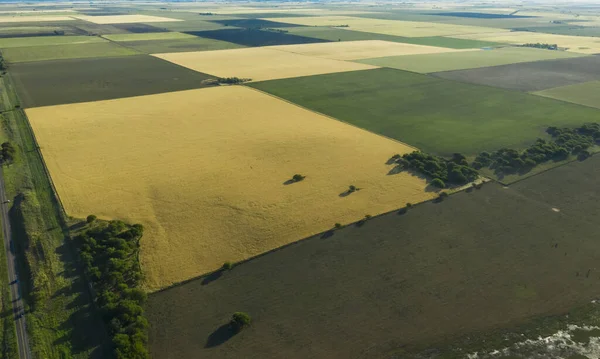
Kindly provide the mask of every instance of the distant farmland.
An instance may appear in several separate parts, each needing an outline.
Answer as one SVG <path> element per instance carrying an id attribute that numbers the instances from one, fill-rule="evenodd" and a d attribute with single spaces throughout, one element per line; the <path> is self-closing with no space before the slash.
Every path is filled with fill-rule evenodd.
<path id="1" fill-rule="evenodd" d="M 600 114 L 597 110 L 546 99 L 536 96 L 486 87 L 460 83 L 392 69 L 378 69 L 254 83 L 249 85 L 306 107 L 361 127 L 399 140 L 429 152 L 446 155 L 457 152 L 473 154 L 486 150 L 496 150 L 503 147 L 519 148 L 530 145 L 536 138 L 545 136 L 545 129 L 549 126 L 568 126 L 596 120 Z"/>
<path id="2" fill-rule="evenodd" d="M 412 148 L 314 113 L 246 87 L 228 86 L 103 101 L 28 109 L 27 112 L 67 214 L 84 219 L 91 212 L 102 218 L 118 218 L 146 226 L 142 244 L 141 259 L 148 289 L 157 289 L 219 268 L 224 262 L 241 260 L 331 228 L 337 223 L 348 223 L 397 208 L 408 202 L 415 203 L 434 197 L 436 193 L 428 189 L 425 180 L 407 173 L 388 175 L 391 168 L 385 163 L 393 154 L 411 152 Z M 289 183 L 296 173 L 307 177 L 300 183 Z M 360 188 L 354 193 L 347 193 L 350 185 Z"/>
<path id="3" fill-rule="evenodd" d="M 526 180 L 508 188 L 491 183 L 478 190 L 454 195 L 443 202 L 419 205 L 402 215 L 392 213 L 374 219 L 361 226 L 350 226 L 327 238 L 317 236 L 242 264 L 221 276 L 206 277 L 150 296 L 148 306 L 152 355 L 162 358 L 201 357 L 205 358 L 274 357 L 297 358 L 347 358 L 412 357 L 411 353 L 457 337 L 525 322 L 532 316 L 562 312 L 596 297 L 600 274 L 597 264 L 600 260 L 596 231 L 597 203 L 600 193 L 594 179 L 600 175 L 600 155 Z M 220 330 L 234 311 L 245 311 L 253 317 L 253 326 L 231 339 Z"/>

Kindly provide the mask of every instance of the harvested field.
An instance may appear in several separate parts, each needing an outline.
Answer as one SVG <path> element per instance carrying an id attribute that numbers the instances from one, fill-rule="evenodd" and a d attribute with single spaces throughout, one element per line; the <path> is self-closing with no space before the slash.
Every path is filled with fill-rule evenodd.
<path id="1" fill-rule="evenodd" d="M 379 66 L 424 73 L 465 69 L 477 68 L 543 60 L 581 57 L 586 55 L 557 51 L 551 51 L 540 49 L 512 47 L 500 48 L 480 51 L 458 52 L 452 52 L 437 54 L 402 56 L 385 57 L 362 60 L 358 62 Z"/>
<path id="2" fill-rule="evenodd" d="M 73 17 L 75 18 L 97 24 L 114 24 L 137 23 L 170 22 L 179 21 L 183 20 L 162 17 L 143 15 L 129 15 L 95 16 L 91 16 L 79 15 Z"/>
<path id="3" fill-rule="evenodd" d="M 583 83 L 552 88 L 533 93 L 537 95 L 574 103 L 592 107 L 600 108 L 600 81 L 592 81 Z"/>
<path id="4" fill-rule="evenodd" d="M 69 16 L 45 16 L 43 15 L 39 16 L 31 15 L 29 16 L 0 16 L 0 23 L 13 23 L 36 22 L 45 22 L 66 21 L 70 21 L 75 19 Z"/>
<path id="5" fill-rule="evenodd" d="M 253 46 L 251 47 L 278 45 L 327 42 L 324 40 L 270 31 L 266 31 L 247 28 L 249 29 L 226 29 L 210 31 L 199 31 L 201 32 L 189 31 L 186 33 L 201 37 L 230 42 L 245 46 Z"/>
<path id="6" fill-rule="evenodd" d="M 600 56 L 587 56 L 575 58 L 532 62 L 475 69 L 435 73 L 436 76 L 447 79 L 520 91 L 538 91 L 550 88 L 596 80 L 600 80 Z"/>
<path id="7" fill-rule="evenodd" d="M 352 60 L 363 59 L 373 57 L 378 57 L 400 55 L 429 54 L 462 51 L 460 50 L 450 49 L 439 47 L 426 46 L 384 41 L 377 40 L 334 42 L 313 44 L 274 46 L 269 48 L 294 53 L 309 56 L 340 60 Z"/>
<path id="8" fill-rule="evenodd" d="M 265 48 L 249 48 L 245 49 L 237 49 L 201 52 L 172 53 L 158 54 L 152 55 L 190 69 L 220 77 L 232 77 L 249 78 L 255 81 L 268 80 L 337 72 L 363 70 L 377 68 L 373 66 L 320 58 L 316 58 Z"/>
<path id="9" fill-rule="evenodd" d="M 465 39 L 473 39 L 514 44 L 537 43 L 543 43 L 556 44 L 561 48 L 566 48 L 567 51 L 586 54 L 591 54 L 600 53 L 600 39 L 594 37 L 576 36 L 558 35 L 541 33 L 537 33 L 521 31 L 515 31 L 511 32 L 506 32 L 482 34 L 473 34 L 453 36 Z"/>
<path id="10" fill-rule="evenodd" d="M 15 83 L 21 102 L 21 106 L 25 108 L 120 98 L 199 88 L 206 86 L 203 81 L 212 78 L 211 76 L 187 69 L 150 56 L 142 55 L 124 57 L 80 59 L 50 61 L 16 64 L 11 67 L 11 75 Z"/>
<path id="11" fill-rule="evenodd" d="M 392 213 L 373 219 L 360 226 L 348 226 L 327 239 L 317 236 L 239 265 L 219 276 L 210 276 L 150 295 L 146 311 L 150 324 L 150 351 L 153 356 L 163 358 L 276 358 L 424 358 L 412 354 L 458 337 L 523 323 L 534 316 L 561 313 L 596 298 L 599 275 L 600 250 L 597 245 L 598 185 L 592 180 L 600 175 L 598 159 L 576 165 L 590 166 L 583 174 L 570 174 L 571 181 L 555 180 L 554 171 L 542 175 L 549 186 L 540 189 L 533 184 L 533 194 L 523 189 L 532 178 L 506 190 L 493 182 L 478 190 L 456 194 L 441 203 L 424 203 L 401 215 Z M 232 338 L 223 327 L 235 311 L 243 311 L 252 315 L 252 325 Z M 586 186 L 588 198 L 578 204 L 579 194 L 572 195 L 581 185 Z M 454 358 L 451 352 L 434 351 L 440 357 Z M 552 211 L 557 205 L 561 212 Z"/>
<path id="12" fill-rule="evenodd" d="M 40 37 L 10 38 L 0 39 L 0 49 L 19 47 L 46 46 L 70 44 L 79 44 L 102 43 L 107 41 L 99 37 L 85 36 L 44 36 Z"/>
<path id="13" fill-rule="evenodd" d="M 206 39 L 193 36 L 190 38 L 183 39 L 161 40 L 128 41 L 119 42 L 122 45 L 147 54 L 166 53 L 181 52 L 208 51 L 241 48 L 244 46 L 228 42 L 210 39 Z"/>
<path id="14" fill-rule="evenodd" d="M 127 56 L 139 54 L 138 52 L 109 42 L 101 42 L 97 43 L 77 44 L 70 44 L 46 46 L 18 47 L 9 48 L 2 50 L 3 57 L 6 61 L 11 63 L 39 61 L 63 59 L 86 58 L 106 57 Z"/>
<path id="15" fill-rule="evenodd" d="M 321 17 L 273 18 L 268 18 L 264 20 L 278 21 L 292 24 L 310 26 L 328 26 L 337 27 L 344 26 L 343 29 L 407 37 L 415 37 L 438 36 L 496 32 L 501 30 L 492 28 L 455 25 L 436 23 L 409 21 L 400 21 L 338 16 L 319 16 Z"/>
<path id="16" fill-rule="evenodd" d="M 162 40 L 192 39 L 196 38 L 195 36 L 182 33 L 178 32 L 156 32 L 152 33 L 140 33 L 118 34 L 112 34 L 103 36 L 103 37 L 112 41 L 122 42 L 125 41 L 139 41 Z M 2 43 L 0 41 L 0 46 Z"/>
<path id="17" fill-rule="evenodd" d="M 381 68 L 373 70 L 324 75 L 255 83 L 249 85 L 303 106 L 358 126 L 399 140 L 431 153 L 449 155 L 458 152 L 469 155 L 504 147 L 517 148 L 527 147 L 539 137 L 546 137 L 545 130 L 548 126 L 568 126 L 596 120 L 600 114 L 597 110 L 522 93 L 461 83 L 398 70 Z"/>
<path id="18" fill-rule="evenodd" d="M 407 202 L 415 203 L 433 197 L 435 193 L 425 191 L 425 181 L 407 173 L 387 175 L 390 168 L 385 163 L 390 154 L 412 152 L 412 148 L 314 113 L 243 86 L 227 86 L 123 99 L 27 109 L 27 113 L 65 208 L 70 215 L 82 218 L 92 212 L 102 218 L 117 218 L 141 223 L 146 227 L 141 256 L 148 287 L 155 289 L 219 268 L 225 261 L 238 261 L 328 229 L 336 222 L 347 223 L 364 217 L 391 210 Z M 307 176 L 303 182 L 286 185 L 295 172 Z M 345 192 L 351 183 L 362 189 L 346 196 Z"/>

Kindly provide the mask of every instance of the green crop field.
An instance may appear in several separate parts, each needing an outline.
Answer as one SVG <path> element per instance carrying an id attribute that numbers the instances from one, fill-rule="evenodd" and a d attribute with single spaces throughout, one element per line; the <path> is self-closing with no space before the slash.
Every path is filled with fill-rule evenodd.
<path id="1" fill-rule="evenodd" d="M 379 69 L 262 82 L 249 84 L 253 87 L 368 130 L 394 138 L 426 151 L 443 155 L 455 153 L 473 154 L 486 150 L 495 150 L 503 147 L 520 148 L 530 145 L 537 138 L 545 135 L 545 129 L 549 126 L 568 126 L 596 120 L 600 114 L 597 110 L 526 94 L 438 79 L 423 75 L 385 68 Z"/>
<path id="2" fill-rule="evenodd" d="M 229 42 L 203 38 L 192 36 L 192 38 L 165 40 L 130 41 L 126 41 L 120 42 L 121 45 L 147 54 L 168 53 L 177 52 L 200 51 L 205 51 L 229 49 L 240 48 L 244 46 Z"/>
<path id="3" fill-rule="evenodd" d="M 389 35 L 355 31 L 329 27 L 291 27 L 281 29 L 291 34 L 331 41 L 347 41 L 370 40 L 380 40 L 404 43 L 460 49 L 490 47 L 500 45 L 497 43 L 484 41 L 464 39 L 459 39 L 439 36 L 433 37 L 416 37 L 412 38 Z"/>
<path id="4" fill-rule="evenodd" d="M 99 37 L 87 36 L 44 36 L 40 37 L 9 38 L 0 39 L 0 49 L 3 49 L 19 47 L 26 47 L 49 46 L 72 44 L 79 44 L 102 43 L 107 41 Z"/>
<path id="5" fill-rule="evenodd" d="M 397 56 L 358 60 L 357 62 L 379 66 L 386 67 L 422 73 L 426 73 L 485 67 L 543 60 L 580 57 L 584 55 L 559 51 L 551 51 L 539 49 L 512 47 L 505 47 L 489 50 L 445 53 L 421 55 Z"/>
<path id="6" fill-rule="evenodd" d="M 600 259 L 600 250 L 597 245 L 595 219 L 600 213 L 596 204 L 600 198 L 595 180 L 600 173 L 600 156 L 565 166 L 555 175 L 549 172 L 507 188 L 491 182 L 481 189 L 455 194 L 441 203 L 423 203 L 401 215 L 395 212 L 378 217 L 359 225 L 352 225 L 325 236 L 316 236 L 237 266 L 230 271 L 215 274 L 151 295 L 147 309 L 150 323 L 151 353 L 158 358 L 174 357 L 235 358 L 250 353 L 257 357 L 320 358 L 379 357 L 410 358 L 423 347 L 434 347 L 439 342 L 522 323 L 532 316 L 560 313 L 595 298 L 600 273 L 596 265 Z M 234 337 L 222 329 L 234 311 L 244 311 L 252 316 L 252 326 Z M 444 358 L 465 358 L 450 352 L 437 354 Z"/>
<path id="7" fill-rule="evenodd" d="M 117 34 L 111 34 L 103 36 L 105 38 L 112 41 L 122 42 L 125 41 L 139 41 L 160 40 L 164 40 L 185 39 L 194 38 L 194 36 L 178 32 L 160 32 L 152 33 L 139 33 Z"/>
<path id="8" fill-rule="evenodd" d="M 106 57 L 127 56 L 139 54 L 139 52 L 108 42 L 99 42 L 97 43 L 71 44 L 44 46 L 18 47 L 9 48 L 2 50 L 2 54 L 5 60 L 10 63 L 28 62 L 63 59 L 86 58 Z"/>
<path id="9" fill-rule="evenodd" d="M 541 91 L 535 92 L 536 95 L 547 97 L 583 105 L 593 107 L 600 108 L 600 81 L 592 81 L 579 84 L 556 87 Z"/>
<path id="10" fill-rule="evenodd" d="M 73 59 L 15 64 L 10 69 L 24 108 L 93 101 L 145 95 L 159 93 L 192 89 L 206 86 L 203 81 L 214 77 L 184 68 L 151 56 L 141 55 L 110 58 Z"/>

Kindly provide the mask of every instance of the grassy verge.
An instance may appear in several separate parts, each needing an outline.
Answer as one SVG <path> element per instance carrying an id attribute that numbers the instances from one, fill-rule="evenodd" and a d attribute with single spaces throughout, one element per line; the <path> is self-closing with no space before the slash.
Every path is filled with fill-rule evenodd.
<path id="1" fill-rule="evenodd" d="M 0 345 L 0 359 L 19 359 L 17 348 L 16 332 L 11 300 L 9 283 L 8 283 L 7 260 L 5 250 L 0 250 L 0 286 L 2 289 L 0 292 Z M 2 238 L 2 234 L 0 232 L 0 238 Z"/>
<path id="2" fill-rule="evenodd" d="M 13 144 L 17 151 L 14 163 L 4 169 L 7 197 L 14 199 L 10 214 L 12 227 L 25 303 L 27 326 L 33 356 L 39 358 L 79 358 L 104 357 L 102 352 L 104 336 L 102 324 L 91 306 L 85 283 L 79 276 L 80 271 L 73 265 L 74 259 L 72 249 L 66 245 L 65 239 L 68 234 L 61 207 L 56 198 L 25 114 L 19 107 L 19 102 L 9 76 L 1 76 L 0 83 L 2 110 L 2 135 Z"/>

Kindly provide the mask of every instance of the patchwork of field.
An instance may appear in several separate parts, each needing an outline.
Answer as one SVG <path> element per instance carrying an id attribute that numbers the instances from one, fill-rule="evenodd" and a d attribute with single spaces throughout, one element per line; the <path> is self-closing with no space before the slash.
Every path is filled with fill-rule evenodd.
<path id="1" fill-rule="evenodd" d="M 97 24 L 112 24 L 135 23 L 171 22 L 178 21 L 182 21 L 182 20 L 164 17 L 151 16 L 145 15 L 118 15 L 96 16 L 90 16 L 78 15 L 72 17 Z"/>
<path id="2" fill-rule="evenodd" d="M 266 48 L 245 48 L 239 49 L 199 52 L 170 53 L 152 55 L 187 68 L 219 77 L 232 77 L 247 78 L 257 81 L 295 77 L 338 72 L 371 69 L 376 68 L 374 66 L 321 58 L 317 58 Z"/>
<path id="3" fill-rule="evenodd" d="M 321 27 L 294 27 L 281 29 L 291 34 L 321 39 L 329 41 L 348 41 L 371 40 L 379 40 L 429 46 L 444 47 L 458 49 L 465 49 L 487 47 L 497 46 L 499 43 L 475 40 L 459 39 L 454 38 L 437 36 L 431 37 L 406 37 L 380 34 L 340 29 L 341 28 Z"/>
<path id="4" fill-rule="evenodd" d="M 562 126 L 577 125 L 596 120 L 600 114 L 597 110 L 522 93 L 456 82 L 398 70 L 382 68 L 373 70 L 342 73 L 254 83 L 251 86 L 311 109 L 369 130 L 410 144 L 427 152 L 451 156 L 455 151 L 469 155 L 485 151 L 492 151 L 503 147 L 520 148 L 528 146 L 538 138 L 546 136 L 545 129 L 549 126 Z"/>
<path id="5" fill-rule="evenodd" d="M 458 25 L 453 25 L 437 23 L 429 23 L 410 21 L 400 21 L 386 20 L 341 16 L 321 16 L 317 17 L 302 17 L 268 18 L 264 20 L 277 21 L 298 25 L 311 26 L 326 26 L 339 27 L 343 29 L 407 37 L 419 37 L 470 34 L 492 33 L 500 31 L 499 29 Z"/>
<path id="6" fill-rule="evenodd" d="M 538 91 L 550 88 L 596 80 L 600 80 L 600 56 L 588 56 L 575 58 L 532 62 L 491 67 L 475 69 L 445 72 L 435 73 L 436 76 L 447 79 L 520 91 Z"/>
<path id="7" fill-rule="evenodd" d="M 210 31 L 186 31 L 186 33 L 201 37 L 230 42 L 244 46 L 248 46 L 252 47 L 261 46 L 284 45 L 289 44 L 300 44 L 326 42 L 326 40 L 287 34 L 285 33 L 248 28 L 225 29 Z"/>
<path id="8" fill-rule="evenodd" d="M 583 83 L 552 88 L 534 93 L 537 95 L 552 98 L 559 100 L 566 101 L 582 105 L 593 107 L 600 108 L 600 81 L 592 81 Z"/>
<path id="9" fill-rule="evenodd" d="M 561 51 L 550 51 L 541 49 L 517 47 L 502 47 L 500 48 L 490 49 L 478 51 L 458 52 L 451 52 L 435 54 L 400 56 L 384 57 L 364 59 L 358 62 L 373 65 L 423 73 L 468 69 L 536 61 L 554 59 L 581 57 L 586 55 L 572 53 Z"/>
<path id="10" fill-rule="evenodd" d="M 205 81 L 214 77 L 187 69 L 150 56 L 140 55 L 123 57 L 107 58 L 73 59 L 15 64 L 11 66 L 11 77 L 15 82 L 21 102 L 21 106 L 25 108 L 120 98 L 199 88 L 207 86 Z"/>
<path id="11" fill-rule="evenodd" d="M 375 40 L 360 41 L 335 42 L 312 44 L 294 45 L 274 46 L 269 48 L 272 49 L 294 53 L 309 56 L 325 58 L 337 60 L 355 60 L 373 57 L 378 57 L 399 55 L 430 54 L 450 52 L 465 51 L 440 47 L 426 46 Z"/>
<path id="12" fill-rule="evenodd" d="M 541 43 L 556 44 L 561 48 L 566 48 L 566 51 L 588 54 L 593 54 L 600 53 L 600 39 L 595 37 L 575 36 L 560 35 L 519 31 L 503 32 L 496 33 L 457 35 L 456 37 L 464 39 L 472 39 L 496 42 L 514 44 Z"/>
<path id="13" fill-rule="evenodd" d="M 506 188 L 493 183 L 467 193 L 456 194 L 441 203 L 424 203 L 401 215 L 392 213 L 373 219 L 360 226 L 347 227 L 328 238 L 314 237 L 242 264 L 219 276 L 208 277 L 150 295 L 147 310 L 150 326 L 150 348 L 153 356 L 163 358 L 203 357 L 211 358 L 266 357 L 304 358 L 422 358 L 426 355 L 413 355 L 425 348 L 435 348 L 439 357 L 455 358 L 452 352 L 439 352 L 436 346 L 438 342 L 526 322 L 532 316 L 560 313 L 596 298 L 599 274 L 597 267 L 600 255 L 596 239 L 599 192 L 595 179 L 600 175 L 600 157 L 596 156 L 584 162 L 577 162 Z M 252 315 L 252 326 L 234 337 L 223 329 L 234 311 L 243 311 Z"/>
<path id="14" fill-rule="evenodd" d="M 389 166 L 384 164 L 391 154 L 410 152 L 412 148 L 314 113 L 245 87 L 229 86 L 114 100 L 28 109 L 27 113 L 66 211 L 72 216 L 81 217 L 94 213 L 102 218 L 120 218 L 146 226 L 141 255 L 147 287 L 155 289 L 219 268 L 225 261 L 238 261 L 331 228 L 335 222 L 345 223 L 391 210 L 407 202 L 415 203 L 433 197 L 436 193 L 425 191 L 426 184 L 424 180 L 406 173 L 388 176 Z M 304 181 L 289 185 L 285 184 L 296 172 L 307 176 Z M 361 189 L 349 196 L 344 194 L 351 183 Z"/>
<path id="15" fill-rule="evenodd" d="M 82 44 L 71 44 L 23 47 L 15 47 L 3 49 L 2 54 L 5 60 L 10 63 L 27 62 L 63 59 L 86 58 L 125 56 L 137 55 L 139 52 L 108 42 L 93 42 Z"/>

